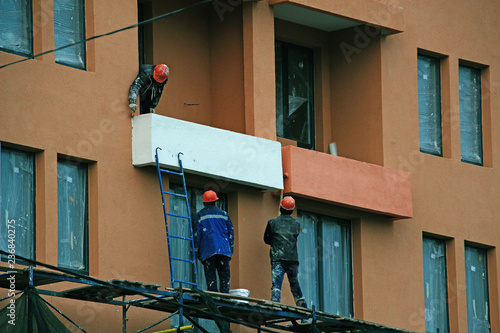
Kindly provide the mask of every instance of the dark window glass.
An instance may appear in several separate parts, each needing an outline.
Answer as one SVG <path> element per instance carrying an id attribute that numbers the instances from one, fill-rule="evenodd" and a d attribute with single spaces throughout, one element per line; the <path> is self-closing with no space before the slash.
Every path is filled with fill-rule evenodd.
<path id="1" fill-rule="evenodd" d="M 277 40 L 275 45 L 276 63 L 276 114 L 277 136 L 297 141 L 299 147 L 314 149 L 315 142 L 314 125 L 314 103 L 313 51 L 310 49 L 278 41 Z"/>

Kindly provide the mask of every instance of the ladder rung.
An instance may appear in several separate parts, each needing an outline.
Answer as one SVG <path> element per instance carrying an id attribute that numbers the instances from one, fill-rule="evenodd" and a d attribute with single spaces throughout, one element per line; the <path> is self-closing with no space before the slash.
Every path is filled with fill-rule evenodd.
<path id="1" fill-rule="evenodd" d="M 175 260 L 185 262 L 194 264 L 195 262 L 192 260 L 185 259 L 173 257 L 170 259 Z"/>
<path id="2" fill-rule="evenodd" d="M 184 194 L 180 194 L 172 192 L 164 191 L 162 192 L 165 194 L 172 195 L 180 197 L 188 197 Z"/>
<path id="3" fill-rule="evenodd" d="M 177 175 L 182 176 L 183 174 L 182 172 L 178 172 L 164 169 L 160 169 L 161 172 L 165 172 L 165 173 Z"/>
<path id="4" fill-rule="evenodd" d="M 173 280 L 174 284 L 175 282 L 179 283 L 192 285 L 197 286 L 197 284 L 192 282 L 183 281 L 177 280 Z"/>
<path id="5" fill-rule="evenodd" d="M 173 235 L 169 235 L 166 237 L 172 238 L 184 240 L 190 241 L 194 240 L 192 238 L 179 236 Z"/>
<path id="6" fill-rule="evenodd" d="M 166 212 L 166 215 L 171 216 L 182 218 L 189 219 L 191 218 L 189 216 L 185 216 L 177 214 L 170 213 Z"/>

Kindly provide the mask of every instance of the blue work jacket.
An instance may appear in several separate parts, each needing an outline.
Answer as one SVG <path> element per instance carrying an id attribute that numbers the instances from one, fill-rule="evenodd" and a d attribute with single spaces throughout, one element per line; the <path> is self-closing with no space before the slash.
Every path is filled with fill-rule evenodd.
<path id="1" fill-rule="evenodd" d="M 195 250 L 197 256 L 202 262 L 216 254 L 226 256 L 231 258 L 234 250 L 234 229 L 229 215 L 224 211 L 215 206 L 206 206 L 197 213 L 194 220 L 195 228 Z"/>

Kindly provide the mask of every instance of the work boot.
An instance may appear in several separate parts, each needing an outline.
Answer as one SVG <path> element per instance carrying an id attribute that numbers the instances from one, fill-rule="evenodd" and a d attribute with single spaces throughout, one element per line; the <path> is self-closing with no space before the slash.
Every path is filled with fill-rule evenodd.
<path id="1" fill-rule="evenodd" d="M 303 299 L 305 298 L 301 298 L 296 301 L 296 306 L 300 307 L 307 308 L 307 305 L 305 300 Z"/>

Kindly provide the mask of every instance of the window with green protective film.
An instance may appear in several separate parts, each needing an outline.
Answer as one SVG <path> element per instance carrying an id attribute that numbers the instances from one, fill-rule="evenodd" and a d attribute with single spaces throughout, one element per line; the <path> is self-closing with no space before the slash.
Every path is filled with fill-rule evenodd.
<path id="1" fill-rule="evenodd" d="M 418 56 L 418 99 L 419 121 L 419 133 L 420 151 L 438 156 L 442 156 L 442 131 L 441 108 L 441 91 L 440 68 L 440 59 L 433 57 L 420 54 Z"/>
<path id="2" fill-rule="evenodd" d="M 481 87 L 481 69 L 461 65 L 459 68 L 459 91 L 460 125 L 461 159 L 464 162 L 480 165 L 483 165 L 482 114 Z"/>
<path id="3" fill-rule="evenodd" d="M 32 0 L 2 0 L 0 3 L 0 50 L 26 56 L 33 56 L 33 27 Z"/>
<path id="4" fill-rule="evenodd" d="M 353 317 L 352 253 L 351 228 L 349 221 L 314 213 L 298 210 L 298 219 L 301 225 L 301 233 L 298 238 L 299 264 L 299 282 L 308 307 L 315 306 L 317 310 L 348 317 Z"/>
<path id="5" fill-rule="evenodd" d="M 30 259 L 35 259 L 35 188 L 35 159 L 33 153 L 2 147 L 1 145 L 0 150 L 0 219 L 0 249 L 13 255 L 11 256 L 2 255 L 1 260 L 11 263 L 13 259 L 15 264 L 28 264 L 18 257 L 24 257 Z"/>
<path id="6" fill-rule="evenodd" d="M 487 252 L 486 249 L 465 245 L 465 262 L 466 284 L 468 333 L 488 333 L 491 331 L 490 322 L 490 313 L 488 277 Z"/>
<path id="7" fill-rule="evenodd" d="M 428 237 L 423 237 L 423 244 L 424 283 L 425 303 L 425 310 L 426 332 L 436 332 L 445 333 L 449 332 L 448 305 L 448 294 L 446 254 L 446 240 Z"/>
<path id="8" fill-rule="evenodd" d="M 88 167 L 86 163 L 79 163 L 59 158 L 57 166 L 57 173 L 58 215 L 58 265 L 61 267 L 88 273 L 89 269 L 89 250 L 88 227 Z"/>
<path id="9" fill-rule="evenodd" d="M 80 69 L 86 69 L 86 43 L 84 41 L 86 37 L 85 30 L 85 4 L 84 0 L 54 0 L 54 41 L 56 49 L 63 48 L 55 52 L 55 58 L 57 63 Z M 72 44 L 76 44 L 68 47 L 64 47 Z"/>

